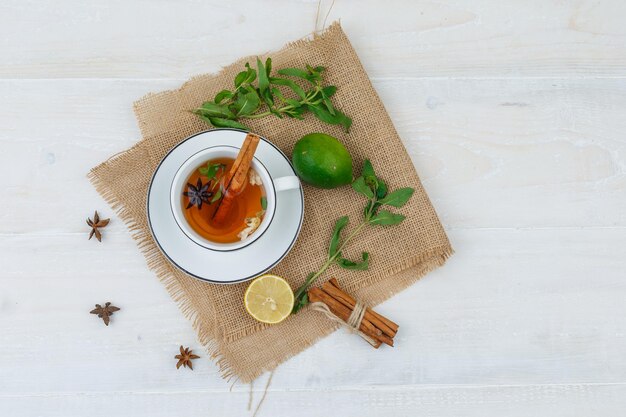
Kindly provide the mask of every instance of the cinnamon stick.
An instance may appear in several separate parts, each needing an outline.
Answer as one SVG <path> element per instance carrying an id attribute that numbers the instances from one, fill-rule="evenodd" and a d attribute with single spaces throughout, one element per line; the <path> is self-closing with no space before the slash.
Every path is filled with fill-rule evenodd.
<path id="1" fill-rule="evenodd" d="M 342 320 L 347 321 L 352 313 L 352 310 L 341 303 L 320 288 L 315 287 L 308 290 L 308 296 L 310 301 L 313 302 L 319 301 L 327 305 L 331 312 Z M 388 336 L 383 334 L 381 330 L 376 328 L 372 323 L 365 319 L 362 319 L 359 330 L 372 338 L 393 347 L 393 339 Z"/>
<path id="2" fill-rule="evenodd" d="M 364 317 L 384 333 L 391 337 L 395 337 L 398 329 L 398 325 L 367 307 Z M 323 290 L 325 291 L 347 307 L 353 310 L 356 304 L 356 300 L 351 296 L 343 291 L 335 278 L 332 278 L 322 285 Z"/>
<path id="3" fill-rule="evenodd" d="M 220 202 L 218 207 L 213 216 L 213 222 L 218 225 L 224 222 L 233 204 L 234 200 L 242 190 L 248 180 L 248 173 L 257 147 L 260 141 L 260 137 L 252 133 L 248 133 L 233 165 L 224 178 L 223 193 L 224 195 Z"/>

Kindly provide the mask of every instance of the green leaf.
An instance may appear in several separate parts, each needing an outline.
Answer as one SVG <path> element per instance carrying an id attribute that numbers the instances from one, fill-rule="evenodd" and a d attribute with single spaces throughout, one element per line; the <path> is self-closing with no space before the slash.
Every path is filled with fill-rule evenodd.
<path id="1" fill-rule="evenodd" d="M 250 67 L 249 63 L 246 63 L 245 65 L 247 69 L 247 76 L 245 80 L 244 79 L 244 83 L 250 84 L 251 83 L 256 79 L 257 75 L 256 70 Z"/>
<path id="2" fill-rule="evenodd" d="M 259 108 L 260 102 L 259 96 L 257 95 L 256 91 L 252 90 L 248 90 L 248 92 L 244 94 L 239 94 L 236 101 L 233 105 L 233 107 L 236 111 L 237 116 L 247 115 L 251 114 Z"/>
<path id="3" fill-rule="evenodd" d="M 307 290 L 311 283 L 310 281 L 316 273 L 312 273 L 314 272 L 308 274 L 304 284 L 297 289 L 294 294 L 294 306 L 292 310 L 292 314 L 298 313 L 297 312 L 309 303 Z"/>
<path id="4" fill-rule="evenodd" d="M 197 112 L 197 111 L 192 112 L 195 114 L 202 120 L 206 123 L 210 125 L 210 126 L 214 126 L 209 117 Z"/>
<path id="5" fill-rule="evenodd" d="M 252 83 L 256 78 L 256 70 L 252 69 L 248 63 L 245 64 L 247 70 L 238 73 L 234 81 L 235 87 L 238 88 L 243 85 Z"/>
<path id="6" fill-rule="evenodd" d="M 211 117 L 207 120 L 214 126 L 217 127 L 234 128 L 241 129 L 247 131 L 250 129 L 242 124 L 238 122 L 233 120 L 215 117 Z M 204 116 L 200 116 L 204 119 Z"/>
<path id="7" fill-rule="evenodd" d="M 307 80 L 308 82 L 309 78 L 309 74 L 308 72 L 298 68 L 285 68 L 278 70 L 278 74 L 295 77 Z"/>
<path id="8" fill-rule="evenodd" d="M 210 180 L 214 178 L 219 170 L 223 168 L 225 166 L 222 164 L 213 164 L 209 163 L 207 163 L 207 167 L 203 167 L 199 168 L 199 173 L 200 171 L 201 175 L 205 176 Z"/>
<path id="9" fill-rule="evenodd" d="M 346 133 L 349 132 L 350 128 L 352 124 L 352 119 L 340 111 L 336 109 L 335 110 L 335 117 L 338 118 L 339 122 L 344 128 Z"/>
<path id="10" fill-rule="evenodd" d="M 366 159 L 363 164 L 362 173 L 363 177 L 376 177 L 375 172 L 370 160 Z"/>
<path id="11" fill-rule="evenodd" d="M 333 125 L 340 124 L 340 120 L 338 119 L 336 113 L 335 115 L 331 114 L 328 110 L 323 107 L 319 105 L 308 105 L 308 108 L 314 113 L 315 117 L 324 122 Z"/>
<path id="12" fill-rule="evenodd" d="M 287 79 L 277 78 L 271 78 L 269 79 L 272 84 L 286 86 L 292 89 L 300 98 L 304 99 L 306 98 L 306 94 L 302 88 L 292 81 Z"/>
<path id="13" fill-rule="evenodd" d="M 307 107 L 302 106 L 302 107 L 295 108 L 288 110 L 284 111 L 284 114 L 291 118 L 294 118 L 299 120 L 303 120 L 302 114 L 303 114 L 306 108 Z"/>
<path id="14" fill-rule="evenodd" d="M 211 117 L 213 116 L 231 118 L 235 115 L 229 110 L 227 106 L 219 104 L 214 103 L 209 101 L 202 104 L 202 106 L 195 111 L 201 113 L 207 116 Z"/>
<path id="15" fill-rule="evenodd" d="M 217 201 L 222 197 L 222 193 L 221 190 L 218 190 L 210 201 L 210 203 L 213 203 Z"/>
<path id="16" fill-rule="evenodd" d="M 334 95 L 337 89 L 337 87 L 333 86 L 329 86 L 322 88 L 322 90 L 323 96 L 328 97 L 330 97 Z"/>
<path id="17" fill-rule="evenodd" d="M 269 85 L 269 81 L 266 69 L 260 59 L 257 57 L 258 79 L 258 86 L 261 96 L 268 89 Z"/>
<path id="18" fill-rule="evenodd" d="M 239 73 L 238 73 L 234 81 L 235 88 L 238 88 L 247 80 L 248 76 L 248 71 L 243 71 Z"/>
<path id="19" fill-rule="evenodd" d="M 302 105 L 303 104 L 296 100 L 288 98 L 286 98 L 285 101 L 287 103 L 293 107 L 296 108 L 298 108 L 302 106 Z"/>
<path id="20" fill-rule="evenodd" d="M 367 184 L 366 184 L 363 176 L 361 176 L 356 179 L 352 184 L 353 189 L 357 192 L 369 198 L 371 200 L 374 196 L 373 192 Z"/>
<path id="21" fill-rule="evenodd" d="M 334 108 L 330 99 L 324 96 L 323 101 L 328 111 L 334 116 L 336 116 L 336 111 Z"/>
<path id="22" fill-rule="evenodd" d="M 345 227 L 348 223 L 349 219 L 348 216 L 343 216 L 336 221 L 330 243 L 328 253 L 329 258 L 335 255 L 340 242 L 341 232 Z"/>
<path id="23" fill-rule="evenodd" d="M 298 312 L 308 304 L 309 304 L 308 296 L 308 292 L 305 292 L 300 295 L 296 297 L 295 296 L 294 305 L 291 314 L 295 314 Z"/>
<path id="24" fill-rule="evenodd" d="M 283 117 L 283 114 L 274 108 L 269 111 L 274 115 L 280 119 L 284 118 Z"/>
<path id="25" fill-rule="evenodd" d="M 377 178 L 378 188 L 377 186 L 376 194 L 377 199 L 381 199 L 387 195 L 388 189 L 387 185 L 379 178 Z"/>
<path id="26" fill-rule="evenodd" d="M 339 124 L 343 125 L 347 133 L 352 123 L 351 119 L 341 112 L 335 108 L 335 115 L 331 114 L 324 106 L 320 105 L 309 105 L 308 107 L 314 114 L 318 119 L 326 123 L 334 125 Z"/>
<path id="27" fill-rule="evenodd" d="M 405 216 L 400 214 L 396 214 L 386 210 L 381 210 L 370 220 L 370 224 L 375 225 L 395 225 L 401 223 L 405 218 Z"/>
<path id="28" fill-rule="evenodd" d="M 261 196 L 263 197 L 260 197 L 260 202 L 262 210 L 267 210 L 267 198 L 265 196 Z"/>
<path id="29" fill-rule="evenodd" d="M 323 71 L 323 67 L 318 67 L 314 68 L 307 64 L 306 67 L 308 72 L 308 76 L 307 78 L 310 82 L 315 84 L 317 82 L 321 81 L 321 73 Z M 317 70 L 321 68 L 322 71 Z"/>
<path id="30" fill-rule="evenodd" d="M 278 88 L 274 87 L 272 87 L 271 90 L 272 94 L 277 97 L 282 101 L 283 101 L 284 103 L 285 99 L 282 93 Z"/>
<path id="31" fill-rule="evenodd" d="M 387 205 L 399 208 L 405 205 L 414 193 L 414 189 L 409 187 L 401 188 L 390 193 L 387 196 L 380 200 L 381 204 Z"/>
<path id="32" fill-rule="evenodd" d="M 214 103 L 219 104 L 226 99 L 231 99 L 234 95 L 231 91 L 227 90 L 222 90 L 215 96 Z"/>
<path id="33" fill-rule="evenodd" d="M 261 95 L 261 96 L 263 100 L 268 106 L 271 111 L 274 105 L 274 100 L 272 91 L 270 89 L 266 89 Z"/>
<path id="34" fill-rule="evenodd" d="M 354 270 L 367 270 L 369 266 L 369 254 L 366 252 L 362 252 L 362 261 L 357 262 L 349 260 L 344 258 L 339 258 L 336 263 L 341 267 L 345 269 Z"/>
<path id="35" fill-rule="evenodd" d="M 372 216 L 376 214 L 378 209 L 378 208 L 382 205 L 378 202 L 369 201 L 364 208 L 364 216 L 367 220 L 367 215 Z M 373 209 L 372 207 L 373 204 Z"/>
<path id="36" fill-rule="evenodd" d="M 265 64 L 266 74 L 267 78 L 269 79 L 271 73 L 272 65 L 272 61 L 270 57 L 269 56 L 266 60 Z"/>
<path id="37" fill-rule="evenodd" d="M 370 160 L 366 159 L 363 164 L 362 175 L 365 179 L 365 183 L 375 192 L 377 198 L 381 198 L 385 196 L 387 192 L 387 188 L 385 184 L 381 179 L 376 176 L 373 166 Z"/>

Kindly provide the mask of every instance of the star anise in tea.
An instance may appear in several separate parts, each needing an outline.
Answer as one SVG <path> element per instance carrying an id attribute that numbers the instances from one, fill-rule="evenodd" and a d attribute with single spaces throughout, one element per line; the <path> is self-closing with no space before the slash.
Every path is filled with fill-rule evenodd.
<path id="1" fill-rule="evenodd" d="M 120 310 L 120 308 L 113 306 L 110 302 L 106 302 L 104 307 L 99 304 L 94 305 L 96 308 L 91 311 L 90 310 L 90 314 L 97 314 L 99 318 L 102 318 L 106 326 L 109 326 L 110 316 L 115 312 Z"/>
<path id="2" fill-rule="evenodd" d="M 188 367 L 193 370 L 192 365 L 192 360 L 200 357 L 194 354 L 189 348 L 184 348 L 181 344 L 180 349 L 180 354 L 175 356 L 176 359 L 178 359 L 178 363 L 175 365 L 178 370 L 181 366 Z"/>
<path id="3" fill-rule="evenodd" d="M 92 229 L 89 235 L 89 240 L 95 235 L 98 241 L 101 242 L 102 237 L 101 233 L 99 229 L 107 226 L 110 220 L 111 219 L 100 219 L 97 210 L 95 212 L 93 220 L 89 218 L 87 219 L 87 223 Z"/>
<path id="4" fill-rule="evenodd" d="M 183 192 L 183 195 L 189 198 L 189 202 L 186 209 L 188 209 L 195 205 L 200 209 L 202 208 L 202 204 L 205 203 L 209 204 L 210 200 L 209 200 L 213 195 L 213 193 L 209 191 L 210 181 L 203 185 L 201 180 L 199 177 L 195 186 L 191 183 L 187 183 L 187 191 Z"/>

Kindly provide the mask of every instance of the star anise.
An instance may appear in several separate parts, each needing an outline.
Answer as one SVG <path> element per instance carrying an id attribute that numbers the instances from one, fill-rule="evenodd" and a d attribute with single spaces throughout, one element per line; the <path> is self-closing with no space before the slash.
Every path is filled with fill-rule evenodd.
<path id="1" fill-rule="evenodd" d="M 92 229 L 89 235 L 89 241 L 95 234 L 97 240 L 101 242 L 102 236 L 99 228 L 103 228 L 107 226 L 110 220 L 111 219 L 100 219 L 97 210 L 95 212 L 93 220 L 89 218 L 87 219 L 87 223 Z"/>
<path id="2" fill-rule="evenodd" d="M 99 304 L 94 305 L 96 308 L 91 311 L 90 310 L 90 314 L 97 314 L 99 318 L 102 318 L 106 326 L 109 326 L 110 316 L 115 312 L 120 310 L 120 308 L 113 306 L 110 302 L 106 302 L 104 308 Z"/>
<path id="3" fill-rule="evenodd" d="M 200 209 L 202 208 L 202 204 L 205 203 L 209 204 L 209 200 L 213 193 L 208 190 L 210 186 L 210 181 L 203 185 L 201 180 L 202 179 L 198 178 L 196 186 L 190 183 L 187 183 L 188 190 L 182 193 L 189 198 L 189 202 L 186 209 L 188 209 L 195 205 Z"/>
<path id="4" fill-rule="evenodd" d="M 188 367 L 193 370 L 192 365 L 192 360 L 200 357 L 192 353 L 192 351 L 188 348 L 184 348 L 181 344 L 180 349 L 180 354 L 175 356 L 176 359 L 178 359 L 178 363 L 175 365 L 178 370 L 181 366 Z"/>

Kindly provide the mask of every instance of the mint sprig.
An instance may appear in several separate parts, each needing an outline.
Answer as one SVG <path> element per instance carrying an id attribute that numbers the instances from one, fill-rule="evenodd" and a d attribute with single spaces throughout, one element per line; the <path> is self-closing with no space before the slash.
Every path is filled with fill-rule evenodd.
<path id="1" fill-rule="evenodd" d="M 286 117 L 303 120 L 303 113 L 310 112 L 318 119 L 328 124 L 342 126 L 347 133 L 352 123 L 352 119 L 334 107 L 331 98 L 338 89 L 334 86 L 323 86 L 322 75 L 325 69 L 321 66 L 313 67 L 307 65 L 305 69 L 293 68 L 284 68 L 277 71 L 277 75 L 272 75 L 272 61 L 268 57 L 264 64 L 257 57 L 257 69 L 252 68 L 247 62 L 244 71 L 238 73 L 234 80 L 234 90 L 223 90 L 217 93 L 213 100 L 205 102 L 202 106 L 192 111 L 205 122 L 215 127 L 228 127 L 249 130 L 244 124 L 244 119 L 257 119 L 272 115 L 281 118 Z M 305 84 L 304 88 L 293 80 L 294 78 Z M 284 87 L 285 92 L 279 87 Z"/>
<path id="2" fill-rule="evenodd" d="M 317 272 L 310 273 L 307 277 L 304 284 L 296 290 L 294 307 L 291 314 L 294 314 L 309 303 L 307 292 L 310 287 L 331 265 L 335 264 L 345 269 L 356 270 L 367 270 L 369 266 L 369 252 L 362 252 L 361 260 L 355 261 L 344 258 L 342 253 L 345 247 L 368 226 L 386 226 L 397 225 L 404 220 L 406 216 L 381 208 L 385 206 L 399 208 L 403 207 L 413 195 L 414 189 L 409 187 L 401 188 L 389 193 L 387 186 L 382 179 L 376 176 L 374 169 L 370 161 L 366 159 L 362 171 L 362 175 L 353 181 L 352 188 L 358 193 L 366 197 L 367 201 L 363 211 L 363 219 L 352 231 L 343 237 L 343 232 L 349 222 L 348 216 L 341 217 L 336 221 L 330 241 L 326 260 Z"/>

